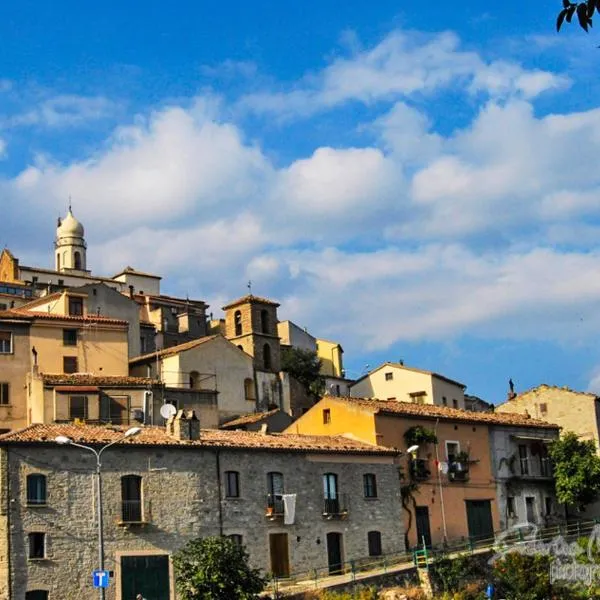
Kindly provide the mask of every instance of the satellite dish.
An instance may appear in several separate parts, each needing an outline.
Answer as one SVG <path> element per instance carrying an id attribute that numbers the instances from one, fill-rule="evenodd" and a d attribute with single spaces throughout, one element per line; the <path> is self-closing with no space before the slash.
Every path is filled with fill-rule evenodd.
<path id="1" fill-rule="evenodd" d="M 160 413 L 163 418 L 168 420 L 171 417 L 176 414 L 176 409 L 172 404 L 166 403 L 162 405 L 160 409 Z"/>

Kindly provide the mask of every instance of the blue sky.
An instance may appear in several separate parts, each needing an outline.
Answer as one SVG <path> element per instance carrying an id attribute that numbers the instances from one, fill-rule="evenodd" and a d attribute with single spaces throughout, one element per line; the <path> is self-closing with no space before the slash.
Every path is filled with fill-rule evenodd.
<path id="1" fill-rule="evenodd" d="M 126 265 L 163 274 L 164 292 L 206 299 L 217 316 L 224 302 L 245 293 L 247 279 L 253 279 L 253 292 L 280 300 L 280 315 L 344 345 L 347 370 L 354 377 L 383 361 L 403 359 L 409 365 L 435 370 L 467 383 L 469 391 L 496 403 L 505 397 L 509 376 L 520 390 L 544 383 L 600 391 L 600 327 L 599 168 L 600 123 L 597 37 L 569 29 L 557 36 L 553 27 L 559 2 L 486 5 L 466 0 L 458 11 L 452 3 L 348 2 L 163 3 L 151 0 L 141 3 L 22 2 L 0 8 L 0 200 L 3 204 L 0 238 L 24 263 L 50 266 L 55 221 L 72 195 L 75 214 L 85 223 L 91 268 L 98 274 L 111 274 Z"/>

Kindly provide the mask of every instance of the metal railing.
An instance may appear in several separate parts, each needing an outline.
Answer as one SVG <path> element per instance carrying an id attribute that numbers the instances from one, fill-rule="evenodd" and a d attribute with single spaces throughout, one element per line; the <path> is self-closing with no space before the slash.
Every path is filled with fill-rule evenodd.
<path id="1" fill-rule="evenodd" d="M 410 475 L 413 480 L 421 481 L 426 480 L 431 476 L 431 472 L 429 468 L 429 460 L 420 458 L 415 458 L 410 461 Z"/>
<path id="2" fill-rule="evenodd" d="M 348 511 L 347 494 L 339 494 L 334 498 L 324 498 L 323 503 L 323 516 L 329 518 L 339 518 L 347 515 Z"/>
<path id="3" fill-rule="evenodd" d="M 122 523 L 139 523 L 143 522 L 143 517 L 142 504 L 141 500 L 123 500 L 122 503 Z"/>
<path id="4" fill-rule="evenodd" d="M 265 516 L 270 517 L 274 517 L 283 516 L 285 512 L 285 508 L 282 496 L 277 494 L 273 495 L 269 494 L 267 497 L 266 505 Z"/>

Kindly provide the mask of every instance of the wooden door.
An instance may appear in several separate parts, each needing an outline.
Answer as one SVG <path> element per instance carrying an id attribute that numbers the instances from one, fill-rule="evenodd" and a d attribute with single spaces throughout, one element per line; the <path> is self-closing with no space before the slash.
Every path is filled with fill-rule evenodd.
<path id="1" fill-rule="evenodd" d="M 472 541 L 476 541 L 493 538 L 493 524 L 491 508 L 491 502 L 488 500 L 466 500 L 466 506 L 469 536 Z"/>
<path id="2" fill-rule="evenodd" d="M 416 506 L 416 518 L 417 540 L 416 547 L 422 547 L 424 541 L 426 547 L 431 547 L 432 543 L 430 525 L 428 506 Z"/>
<path id="3" fill-rule="evenodd" d="M 333 532 L 327 534 L 327 545 L 328 559 L 329 575 L 343 574 L 342 546 L 342 534 Z"/>
<path id="4" fill-rule="evenodd" d="M 289 577 L 289 563 L 288 540 L 288 535 L 285 533 L 274 533 L 269 536 L 271 567 L 272 574 L 276 577 Z"/>

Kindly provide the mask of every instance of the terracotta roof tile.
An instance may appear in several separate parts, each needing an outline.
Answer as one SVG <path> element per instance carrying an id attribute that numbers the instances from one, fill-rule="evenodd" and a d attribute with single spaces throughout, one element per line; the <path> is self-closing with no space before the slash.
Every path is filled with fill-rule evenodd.
<path id="1" fill-rule="evenodd" d="M 281 305 L 274 301 L 264 298 L 249 294 L 233 301 L 222 307 L 223 310 L 228 310 L 226 309 L 232 308 L 241 304 L 250 303 L 258 303 L 265 304 L 277 307 Z"/>
<path id="2" fill-rule="evenodd" d="M 0 317 L 19 317 L 28 318 L 32 320 L 38 319 L 47 320 L 54 320 L 74 322 L 111 324 L 127 326 L 128 322 L 124 320 L 94 315 L 82 316 L 76 316 L 56 314 L 39 311 L 33 311 L 21 308 L 17 309 L 12 309 L 5 311 L 0 311 Z"/>
<path id="3" fill-rule="evenodd" d="M 373 369 L 355 381 L 353 385 L 367 378 L 374 373 L 386 367 L 395 368 L 407 371 L 428 375 L 466 389 L 466 385 L 462 383 L 435 372 L 407 366 L 402 363 L 386 362 L 381 365 Z"/>
<path id="4" fill-rule="evenodd" d="M 359 398 L 346 398 L 330 397 L 330 399 L 357 405 L 378 414 L 412 417 L 422 417 L 432 419 L 443 419 L 473 423 L 484 423 L 492 425 L 523 426 L 558 429 L 559 425 L 549 423 L 541 420 L 533 419 L 526 415 L 514 413 L 500 413 L 478 412 L 427 404 L 422 404 L 394 401 Z"/>
<path id="5" fill-rule="evenodd" d="M 292 434 L 266 434 L 245 431 L 201 430 L 200 439 L 192 441 L 180 441 L 168 435 L 162 427 L 143 427 L 141 433 L 119 443 L 123 445 L 144 446 L 174 446 L 208 448 L 225 448 L 264 451 L 276 451 L 379 455 L 395 456 L 399 454 L 398 450 L 373 445 L 339 436 L 315 436 Z M 96 444 L 107 444 L 120 438 L 128 427 L 61 424 L 35 424 L 23 429 L 0 436 L 0 444 L 39 443 L 54 444 L 56 436 L 65 436 L 79 443 Z"/>
<path id="6" fill-rule="evenodd" d="M 257 423 L 272 416 L 279 412 L 280 409 L 273 409 L 273 410 L 265 412 L 254 413 L 242 416 L 234 419 L 230 421 L 223 423 L 220 428 L 223 429 L 227 429 L 238 426 L 252 424 Z"/>
<path id="7" fill-rule="evenodd" d="M 158 383 L 154 379 L 143 377 L 117 376 L 97 376 L 86 374 L 53 374 L 43 373 L 41 375 L 44 385 L 51 386 L 90 386 L 113 387 L 145 387 Z"/>
<path id="8" fill-rule="evenodd" d="M 163 357 L 172 356 L 184 351 L 187 351 L 214 339 L 221 336 L 218 334 L 200 338 L 161 350 L 136 357 L 129 360 L 129 363 L 143 362 L 151 359 L 156 360 L 157 357 Z"/>

